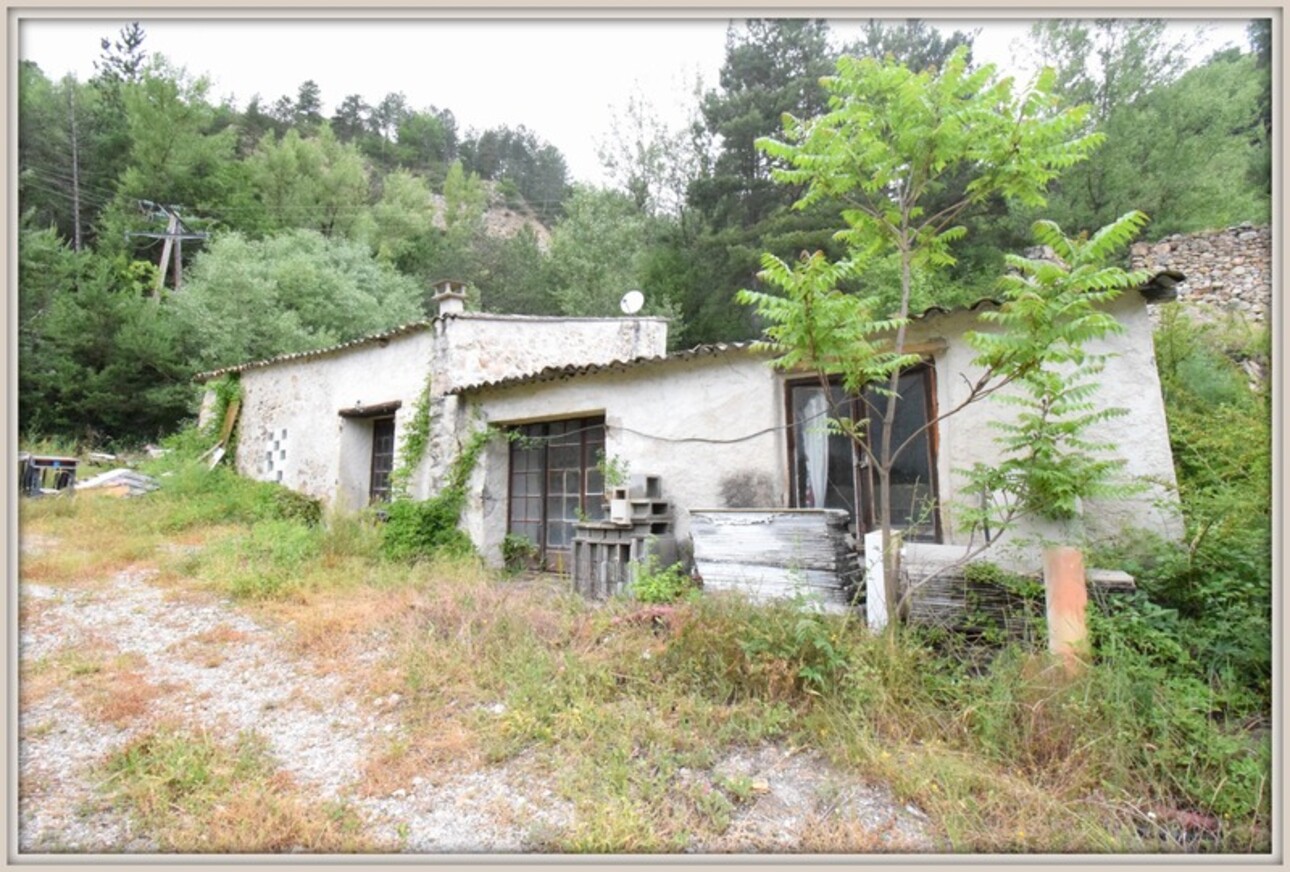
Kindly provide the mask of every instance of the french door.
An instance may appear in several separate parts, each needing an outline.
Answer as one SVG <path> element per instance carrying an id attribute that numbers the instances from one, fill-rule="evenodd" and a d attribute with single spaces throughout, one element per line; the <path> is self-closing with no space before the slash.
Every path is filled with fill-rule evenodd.
<path id="1" fill-rule="evenodd" d="M 563 571 L 568 567 L 575 525 L 579 519 L 598 520 L 603 519 L 603 476 L 598 466 L 605 444 L 604 417 L 585 417 L 517 426 L 510 447 L 508 533 L 525 537 L 536 544 L 543 563 L 549 569 Z"/>

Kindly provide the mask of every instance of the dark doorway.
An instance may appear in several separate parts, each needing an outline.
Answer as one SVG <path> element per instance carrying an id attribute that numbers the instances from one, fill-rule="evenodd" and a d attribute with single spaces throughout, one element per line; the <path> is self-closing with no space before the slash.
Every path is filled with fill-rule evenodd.
<path id="1" fill-rule="evenodd" d="M 393 469 L 394 453 L 395 419 L 392 417 L 372 419 L 373 432 L 369 499 L 371 503 L 389 502 L 391 495 L 390 476 Z"/>

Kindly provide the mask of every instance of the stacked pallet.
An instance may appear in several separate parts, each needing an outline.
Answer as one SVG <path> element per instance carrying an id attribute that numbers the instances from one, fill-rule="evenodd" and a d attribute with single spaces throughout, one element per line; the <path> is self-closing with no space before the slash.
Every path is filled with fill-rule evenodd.
<path id="1" fill-rule="evenodd" d="M 803 597 L 815 601 L 828 611 L 845 611 L 853 607 L 860 570 L 857 555 L 848 540 L 849 513 L 840 510 L 818 509 L 783 510 L 773 509 L 708 509 L 691 511 L 690 524 L 696 566 L 706 590 L 735 590 L 759 601 Z"/>

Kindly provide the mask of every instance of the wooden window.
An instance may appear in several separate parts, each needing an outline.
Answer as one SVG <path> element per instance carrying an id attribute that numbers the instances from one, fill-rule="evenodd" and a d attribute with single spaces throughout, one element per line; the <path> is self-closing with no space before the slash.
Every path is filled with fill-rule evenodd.
<path id="1" fill-rule="evenodd" d="M 791 471 L 794 506 L 801 508 L 826 508 L 843 509 L 854 514 L 856 510 L 855 458 L 850 436 L 830 431 L 828 420 L 832 418 L 850 419 L 854 416 L 853 400 L 846 395 L 841 386 L 832 384 L 827 388 L 815 383 L 793 383 L 789 385 L 789 400 L 793 423 L 792 433 L 793 449 Z"/>
<path id="2" fill-rule="evenodd" d="M 393 467 L 395 448 L 394 440 L 395 434 L 395 419 L 391 417 L 372 419 L 373 433 L 369 498 L 371 503 L 388 502 L 391 496 L 390 477 Z"/>
<path id="3" fill-rule="evenodd" d="M 555 569 L 566 563 L 571 549 L 574 527 L 580 517 L 596 520 L 603 518 L 603 477 L 597 466 L 605 441 L 603 417 L 581 418 L 524 425 L 513 428 L 520 436 L 511 443 L 508 499 L 509 509 L 508 532 L 526 537 L 537 544 L 547 566 Z"/>
<path id="4" fill-rule="evenodd" d="M 789 434 L 791 498 L 795 508 L 840 508 L 852 513 L 860 533 L 877 528 L 877 474 L 860 449 L 846 436 L 829 430 L 826 418 L 867 419 L 866 432 L 877 446 L 886 398 L 870 389 L 860 398 L 847 396 L 839 383 L 830 383 L 827 390 L 818 382 L 797 381 L 788 383 L 787 402 L 791 423 Z M 929 364 L 902 373 L 891 441 L 893 451 L 907 439 L 911 441 L 897 456 L 891 472 L 892 523 L 913 540 L 939 541 L 940 531 L 935 472 L 935 427 L 924 427 L 934 416 L 934 370 Z"/>

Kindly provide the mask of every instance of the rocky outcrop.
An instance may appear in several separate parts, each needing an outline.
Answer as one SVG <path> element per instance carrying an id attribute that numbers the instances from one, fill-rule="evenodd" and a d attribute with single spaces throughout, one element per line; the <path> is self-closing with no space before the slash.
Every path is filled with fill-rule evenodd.
<path id="1" fill-rule="evenodd" d="M 1179 301 L 1202 315 L 1233 313 L 1253 322 L 1266 323 L 1270 312 L 1272 285 L 1270 228 L 1243 224 L 1225 229 L 1171 235 L 1153 243 L 1139 242 L 1130 247 L 1131 267 L 1135 269 L 1176 270 L 1186 275 L 1186 281 L 1177 286 Z"/>

